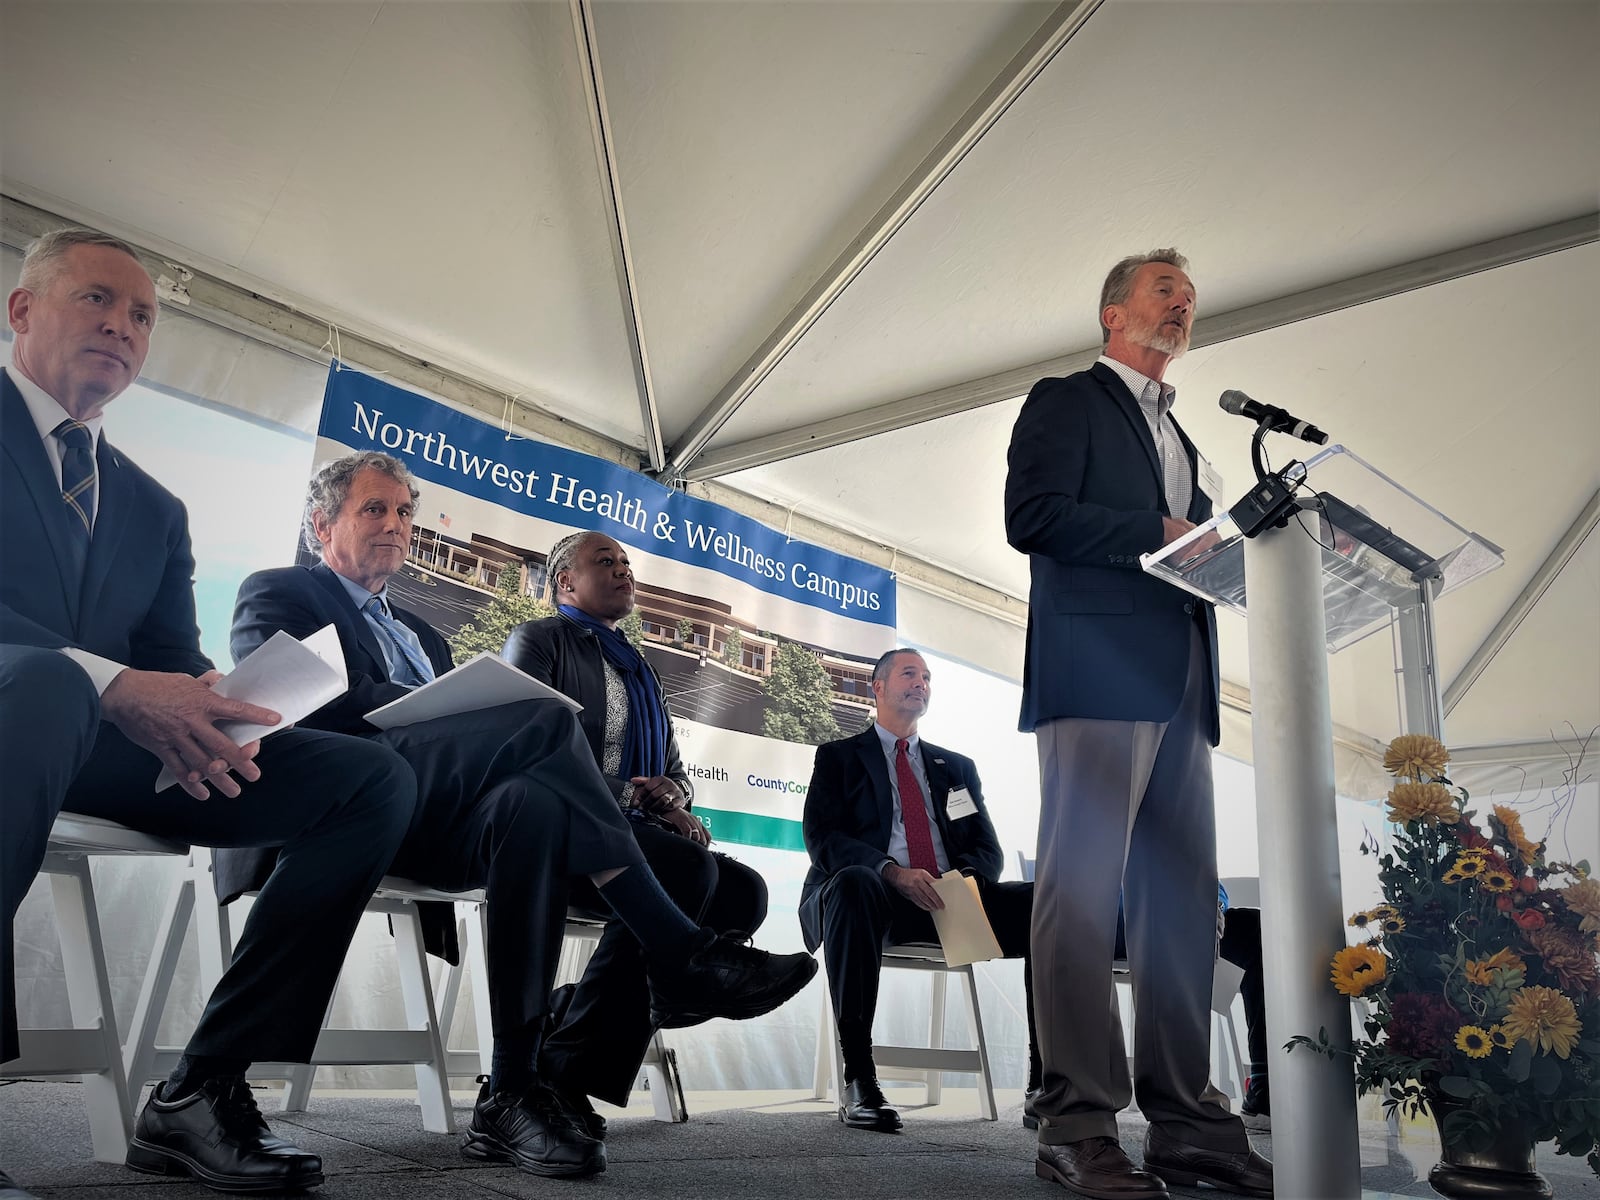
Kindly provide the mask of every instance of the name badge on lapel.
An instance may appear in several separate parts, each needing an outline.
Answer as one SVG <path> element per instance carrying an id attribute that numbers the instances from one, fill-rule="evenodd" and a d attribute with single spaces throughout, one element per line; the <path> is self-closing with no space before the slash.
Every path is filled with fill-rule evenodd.
<path id="1" fill-rule="evenodd" d="M 1223 481 L 1221 476 L 1204 456 L 1197 456 L 1198 480 L 1201 491 L 1212 501 L 1214 507 L 1219 509 L 1227 506 L 1223 493 Z"/>
<path id="2" fill-rule="evenodd" d="M 948 819 L 952 821 L 976 814 L 978 809 L 967 787 L 960 787 L 951 790 L 948 795 L 946 812 Z"/>

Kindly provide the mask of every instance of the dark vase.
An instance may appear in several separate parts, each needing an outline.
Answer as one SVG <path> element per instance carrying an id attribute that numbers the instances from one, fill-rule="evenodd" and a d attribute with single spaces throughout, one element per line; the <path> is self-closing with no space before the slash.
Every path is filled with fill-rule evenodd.
<path id="1" fill-rule="evenodd" d="M 1452 1200 L 1549 1200 L 1555 1195 L 1551 1184 L 1534 1169 L 1535 1144 L 1521 1121 L 1510 1121 L 1501 1125 L 1490 1145 L 1478 1150 L 1445 1144 L 1443 1133 L 1444 1119 L 1458 1106 L 1430 1096 L 1429 1104 L 1440 1133 L 1441 1159 L 1429 1172 L 1429 1183 L 1435 1192 Z"/>

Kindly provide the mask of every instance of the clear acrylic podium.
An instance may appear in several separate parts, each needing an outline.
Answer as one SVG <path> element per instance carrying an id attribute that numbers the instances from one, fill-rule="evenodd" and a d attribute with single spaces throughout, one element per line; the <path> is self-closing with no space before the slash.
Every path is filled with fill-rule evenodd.
<path id="1" fill-rule="evenodd" d="M 1309 458 L 1286 524 L 1246 539 L 1228 511 L 1141 561 L 1146 571 L 1248 618 L 1251 702 L 1260 856 L 1263 938 L 1277 1194 L 1310 1200 L 1353 1200 L 1361 1195 L 1354 1085 L 1350 1060 L 1282 1049 L 1291 1036 L 1326 1030 L 1334 1047 L 1350 1048 L 1349 1006 L 1329 983 L 1329 963 L 1346 941 L 1340 885 L 1327 657 L 1392 624 L 1399 625 L 1407 730 L 1442 737 L 1442 711 L 1433 637 L 1433 607 L 1441 597 L 1504 563 L 1500 548 L 1454 522 L 1345 448 L 1336 444 Z"/>

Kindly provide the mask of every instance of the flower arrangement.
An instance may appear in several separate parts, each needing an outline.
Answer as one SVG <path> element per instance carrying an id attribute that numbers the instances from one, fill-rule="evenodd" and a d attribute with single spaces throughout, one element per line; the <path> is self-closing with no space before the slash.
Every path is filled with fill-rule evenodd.
<path id="1" fill-rule="evenodd" d="M 1465 807 L 1469 795 L 1445 776 L 1450 752 L 1431 736 L 1404 735 L 1391 742 L 1383 765 L 1397 780 L 1388 797 L 1388 818 L 1400 827 L 1378 865 L 1384 903 L 1348 919 L 1360 940 L 1335 954 L 1330 977 L 1339 993 L 1367 1001 L 1372 1009 L 1353 1051 L 1359 1091 L 1384 1093 L 1386 1110 L 1435 1113 L 1446 1146 L 1478 1149 L 1508 1125 L 1520 1125 L 1534 1143 L 1553 1140 L 1558 1153 L 1583 1156 L 1600 1176 L 1600 881 L 1590 877 L 1589 864 L 1548 861 L 1545 844 L 1530 839 L 1514 809 L 1494 805 L 1483 830 Z M 1290 1043 L 1330 1053 L 1325 1031 L 1318 1041 L 1299 1036 Z"/>

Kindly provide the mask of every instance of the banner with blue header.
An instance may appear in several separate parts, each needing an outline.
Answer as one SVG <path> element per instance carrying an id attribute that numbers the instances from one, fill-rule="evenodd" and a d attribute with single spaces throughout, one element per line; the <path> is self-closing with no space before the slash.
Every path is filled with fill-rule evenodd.
<path id="1" fill-rule="evenodd" d="M 624 625 L 662 679 L 685 762 L 698 791 L 695 809 L 719 840 L 784 850 L 802 850 L 799 824 L 815 743 L 858 731 L 871 716 L 870 673 L 876 657 L 895 643 L 896 590 L 890 572 L 786 535 L 729 508 L 690 496 L 604 459 L 510 432 L 429 397 L 335 362 L 328 375 L 316 454 L 318 466 L 351 450 L 382 450 L 405 462 L 421 486 L 407 565 L 388 585 L 399 603 L 423 616 L 451 642 L 458 661 L 483 649 L 500 650 L 507 622 L 551 612 L 546 562 L 555 541 L 576 530 L 601 530 L 627 548 L 636 580 L 636 613 Z"/>

